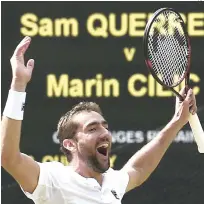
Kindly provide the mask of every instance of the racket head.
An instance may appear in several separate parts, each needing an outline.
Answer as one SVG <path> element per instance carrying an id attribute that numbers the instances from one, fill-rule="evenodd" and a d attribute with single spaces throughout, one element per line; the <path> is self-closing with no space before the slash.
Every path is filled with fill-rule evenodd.
<path id="1" fill-rule="evenodd" d="M 178 86 L 186 77 L 186 85 L 188 85 L 189 77 L 191 53 L 190 39 L 189 39 L 185 24 L 180 14 L 172 8 L 161 8 L 156 11 L 149 20 L 145 28 L 143 41 L 145 62 L 150 72 L 157 82 L 164 86 L 168 88 L 172 88 Z M 175 66 L 174 61 L 172 61 L 172 57 L 176 62 L 179 69 Z M 177 74 L 173 76 L 172 69 L 174 73 L 177 70 Z M 172 64 L 168 63 L 168 60 L 170 60 Z M 161 77 L 162 75 L 166 75 L 165 77 Z M 166 56 L 168 52 L 169 56 Z M 177 57 L 180 60 L 176 60 Z M 162 45 L 162 41 L 164 42 Z M 158 54 L 154 53 L 158 52 Z M 182 66 L 178 65 L 182 64 Z M 164 66 L 164 68 L 161 67 Z"/>

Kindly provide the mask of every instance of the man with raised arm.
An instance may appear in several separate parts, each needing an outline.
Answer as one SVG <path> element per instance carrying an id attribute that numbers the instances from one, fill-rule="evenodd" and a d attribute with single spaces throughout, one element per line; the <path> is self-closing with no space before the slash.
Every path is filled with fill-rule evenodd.
<path id="1" fill-rule="evenodd" d="M 21 153 L 19 148 L 21 128 L 21 124 L 23 119 L 24 105 L 26 97 L 26 87 L 31 78 L 34 65 L 34 59 L 29 59 L 25 66 L 24 55 L 31 42 L 31 37 L 25 37 L 16 48 L 11 59 L 11 64 L 13 77 L 2 119 L 1 136 L 1 165 L 19 184 L 24 193 L 37 204 L 120 204 L 123 196 L 127 192 L 142 184 L 151 174 L 155 169 L 179 131 L 189 120 L 189 107 L 193 115 L 197 110 L 195 96 L 190 88 L 185 96 L 183 88 L 181 93 L 186 99 L 182 102 L 176 99 L 176 110 L 174 115 L 170 122 L 164 127 L 156 137 L 133 155 L 121 170 L 113 170 L 110 166 L 111 135 L 108 129 L 108 123 L 103 116 L 100 108 L 95 102 L 82 102 L 78 104 L 62 116 L 58 124 L 58 137 L 60 141 L 60 147 L 70 163 L 67 167 L 58 162 L 38 163 L 25 154 Z"/>

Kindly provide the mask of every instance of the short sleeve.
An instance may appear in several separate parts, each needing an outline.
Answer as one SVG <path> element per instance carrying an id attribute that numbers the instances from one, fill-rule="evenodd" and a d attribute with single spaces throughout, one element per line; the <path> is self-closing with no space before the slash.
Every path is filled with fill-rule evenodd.
<path id="1" fill-rule="evenodd" d="M 44 163 L 38 163 L 38 164 L 40 167 L 40 173 L 38 183 L 36 188 L 33 193 L 31 193 L 24 191 L 22 187 L 20 186 L 22 190 L 27 197 L 31 199 L 36 203 L 40 203 L 45 201 L 51 198 L 55 189 L 55 184 L 54 186 L 55 181 L 53 181 L 57 178 L 53 177 L 53 172 L 56 172 L 57 169 L 62 166 L 62 164 L 58 162 L 46 162 Z"/>
<path id="2" fill-rule="evenodd" d="M 118 191 L 120 195 L 121 199 L 123 197 L 126 191 L 126 189 L 128 185 L 129 180 L 129 176 L 127 172 L 123 171 L 119 170 L 121 171 L 116 171 L 115 177 L 116 176 L 115 180 L 117 184 Z"/>
<path id="3" fill-rule="evenodd" d="M 121 200 L 124 195 L 126 191 L 126 189 L 128 185 L 129 180 L 129 176 L 127 172 L 121 170 L 117 170 L 109 169 L 108 174 L 108 182 L 107 182 L 112 189 L 110 190 L 116 191 L 119 196 Z"/>

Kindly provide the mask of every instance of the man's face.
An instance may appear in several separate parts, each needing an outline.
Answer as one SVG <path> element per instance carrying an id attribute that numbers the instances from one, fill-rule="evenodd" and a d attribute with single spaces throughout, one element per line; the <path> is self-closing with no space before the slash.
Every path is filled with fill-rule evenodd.
<path id="1" fill-rule="evenodd" d="M 108 124 L 100 114 L 94 111 L 88 112 L 83 111 L 75 116 L 73 119 L 75 121 L 79 124 L 79 128 L 78 128 L 76 133 L 77 143 L 77 152 L 79 159 L 80 159 L 86 162 L 88 166 L 92 168 L 94 171 L 102 173 L 106 171 L 110 166 L 110 158 L 111 140 L 111 136 L 109 131 L 108 130 Z"/>

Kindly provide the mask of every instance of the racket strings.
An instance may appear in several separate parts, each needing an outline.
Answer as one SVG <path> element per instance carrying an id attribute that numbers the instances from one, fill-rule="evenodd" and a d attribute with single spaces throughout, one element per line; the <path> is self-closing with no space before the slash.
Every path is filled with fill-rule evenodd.
<path id="1" fill-rule="evenodd" d="M 148 57 L 152 64 L 152 68 L 157 76 L 165 85 L 170 86 L 174 86 L 179 83 L 179 81 L 183 78 L 187 68 L 188 60 L 188 48 L 187 41 L 182 28 L 179 17 L 175 13 L 168 11 L 169 12 L 164 12 L 159 15 L 155 20 L 150 30 L 148 41 Z"/>
<path id="2" fill-rule="evenodd" d="M 156 65 L 155 73 L 157 74 L 160 79 L 160 80 L 164 81 L 169 84 L 171 84 L 172 83 L 170 79 L 170 75 L 171 77 L 173 73 L 175 73 L 176 69 L 175 71 L 175 63 L 173 62 L 176 62 L 174 58 L 169 58 L 169 54 L 168 52 L 164 52 L 160 53 L 161 49 L 162 51 L 161 43 L 158 43 L 158 52 L 154 52 L 153 56 L 152 57 L 151 56 L 152 60 L 156 58 L 160 60 L 157 60 Z M 170 63 L 174 65 L 172 70 L 164 69 L 164 67 L 163 60 L 164 62 L 167 58 L 169 61 L 168 63 Z M 179 74 L 177 73 L 176 73 L 177 75 Z M 154 66 L 153 68 L 155 68 Z"/>
<path id="3" fill-rule="evenodd" d="M 156 52 L 157 58 L 161 57 L 161 60 L 158 67 L 160 68 L 157 70 L 158 74 L 161 73 L 161 75 L 165 78 L 162 80 L 167 81 L 168 84 L 175 83 L 168 79 L 171 79 L 170 76 L 175 75 L 182 75 L 181 70 L 176 68 L 181 64 L 177 62 L 180 61 L 180 57 L 179 60 L 176 59 L 177 55 L 175 55 L 176 51 L 175 48 L 179 47 L 175 44 L 178 41 L 170 41 L 172 40 L 168 35 L 166 39 L 163 39 L 163 36 L 160 40 L 160 35 L 159 38 L 158 46 L 159 46 L 158 51 L 162 51 L 164 45 L 165 47 L 166 43 L 168 45 L 172 45 L 169 43 L 173 43 L 173 46 L 169 46 L 171 47 L 166 51 L 168 52 Z M 168 63 L 171 64 L 172 69 L 168 70 L 169 69 L 163 69 L 163 66 L 161 66 L 165 64 L 161 63 L 162 62 L 167 59 L 168 59 Z M 169 50 L 171 50 L 170 54 L 169 52 Z M 171 54 L 172 52 L 173 54 L 172 56 Z M 164 55 L 161 54 L 164 53 Z"/>
<path id="4" fill-rule="evenodd" d="M 171 56 L 171 52 L 170 54 L 168 51 L 163 53 L 165 54 L 163 56 L 161 53 L 162 59 L 163 62 L 164 60 L 168 59 L 170 64 L 171 64 L 172 69 L 162 69 L 162 65 L 161 68 L 160 66 L 159 73 L 163 73 L 163 77 L 165 82 L 166 80 L 168 84 L 174 83 L 174 81 L 171 81 L 176 79 L 171 77 L 172 76 L 179 76 L 180 78 L 181 74 L 182 76 L 181 69 L 177 69 L 177 67 L 181 64 L 177 62 L 180 61 L 176 59 L 177 56 L 175 54 Z M 173 51 L 173 53 L 176 53 L 175 46 L 176 48 L 175 43 L 174 44 L 171 48 Z M 166 39 L 168 39 L 166 43 L 167 45 L 172 40 L 168 38 Z M 161 44 L 159 44 L 160 46 L 160 50 L 162 50 Z"/>

